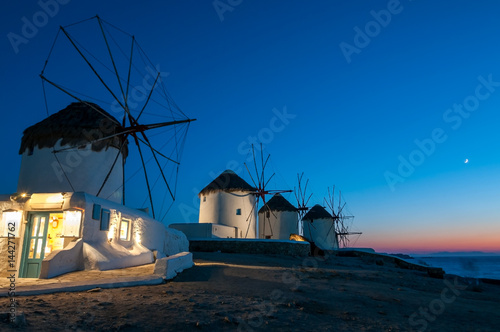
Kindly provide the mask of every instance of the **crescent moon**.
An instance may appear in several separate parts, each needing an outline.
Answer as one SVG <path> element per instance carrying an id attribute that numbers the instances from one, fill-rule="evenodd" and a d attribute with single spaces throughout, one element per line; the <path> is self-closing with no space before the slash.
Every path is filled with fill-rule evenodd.
<path id="1" fill-rule="evenodd" d="M 465 159 L 465 162 L 463 162 L 467 164 L 469 161 L 469 159 Z"/>

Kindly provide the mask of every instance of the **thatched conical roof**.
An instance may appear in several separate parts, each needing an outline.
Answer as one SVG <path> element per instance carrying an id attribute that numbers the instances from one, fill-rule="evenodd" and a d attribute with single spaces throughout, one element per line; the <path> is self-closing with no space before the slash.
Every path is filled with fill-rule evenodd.
<path id="1" fill-rule="evenodd" d="M 311 220 L 311 221 L 319 219 L 333 219 L 332 215 L 328 212 L 325 208 L 318 204 L 316 204 L 309 210 L 303 218 L 303 220 Z"/>
<path id="2" fill-rule="evenodd" d="M 283 197 L 280 193 L 276 193 L 264 206 L 259 209 L 259 213 L 261 213 L 269 210 L 272 211 L 281 212 L 290 211 L 294 212 L 297 211 L 297 208 L 291 204 L 288 200 Z"/>
<path id="3" fill-rule="evenodd" d="M 257 189 L 253 187 L 231 170 L 226 170 L 222 173 L 215 179 L 203 189 L 200 191 L 199 196 L 220 191 L 228 192 L 241 191 L 248 192 L 252 192 Z"/>
<path id="4" fill-rule="evenodd" d="M 77 147 L 83 146 L 92 142 L 92 151 L 100 151 L 111 146 L 119 149 L 123 141 L 123 136 L 118 135 L 107 139 L 96 141 L 97 140 L 120 132 L 124 129 L 115 118 L 96 104 L 89 102 L 74 102 L 67 106 L 67 107 L 36 124 L 31 126 L 24 130 L 19 154 L 23 154 L 26 150 L 33 151 L 34 147 L 43 148 L 53 148 L 61 138 L 61 146 L 67 145 Z M 128 155 L 128 142 L 125 142 L 121 151 L 125 157 Z"/>

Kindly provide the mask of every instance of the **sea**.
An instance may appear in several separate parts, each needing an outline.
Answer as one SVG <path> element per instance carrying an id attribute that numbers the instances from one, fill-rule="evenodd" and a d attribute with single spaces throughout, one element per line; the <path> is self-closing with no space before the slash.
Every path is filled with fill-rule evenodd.
<path id="1" fill-rule="evenodd" d="M 416 263 L 425 263 L 424 265 L 436 267 L 440 267 L 448 274 L 452 274 L 464 277 L 496 279 L 500 280 L 500 255 L 492 256 L 483 256 L 413 256 Z"/>

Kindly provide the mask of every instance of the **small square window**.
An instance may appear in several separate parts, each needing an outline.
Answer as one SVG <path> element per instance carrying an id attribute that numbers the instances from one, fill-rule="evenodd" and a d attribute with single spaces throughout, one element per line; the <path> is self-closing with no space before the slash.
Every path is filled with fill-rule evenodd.
<path id="1" fill-rule="evenodd" d="M 236 215 L 241 215 L 241 209 L 236 209 Z"/>
<path id="2" fill-rule="evenodd" d="M 101 215 L 100 230 L 104 231 L 108 231 L 109 230 L 110 216 L 110 211 L 106 209 L 102 209 L 101 211 Z"/>

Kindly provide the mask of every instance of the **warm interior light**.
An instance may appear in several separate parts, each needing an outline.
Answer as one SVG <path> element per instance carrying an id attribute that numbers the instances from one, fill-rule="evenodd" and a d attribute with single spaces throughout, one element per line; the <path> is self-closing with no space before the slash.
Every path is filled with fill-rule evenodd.
<path id="1" fill-rule="evenodd" d="M 28 195 L 26 193 L 22 193 L 21 196 L 22 197 L 24 198 Z"/>
<path id="2" fill-rule="evenodd" d="M 52 219 L 52 226 L 53 228 L 57 228 L 59 223 L 59 219 L 55 216 L 53 216 Z"/>
<path id="3" fill-rule="evenodd" d="M 31 195 L 30 204 L 32 209 L 51 209 L 58 210 L 62 209 L 64 201 L 64 197 L 62 193 L 50 194 L 35 194 L 37 193 Z"/>
<path id="4" fill-rule="evenodd" d="M 55 194 L 47 196 L 46 199 L 46 203 L 59 203 L 63 202 L 63 198 L 64 198 L 62 194 L 60 192 L 59 194 Z"/>
<path id="5" fill-rule="evenodd" d="M 126 241 L 130 240 L 129 239 L 129 233 L 130 221 L 125 219 L 124 218 L 121 222 L 120 231 L 120 239 Z"/>
<path id="6" fill-rule="evenodd" d="M 60 250 L 64 248 L 64 239 L 62 236 L 63 227 L 63 223 L 64 213 L 51 213 L 49 219 L 51 227 L 48 228 L 45 252 L 45 257 L 52 252 L 56 250 Z"/>
<path id="7" fill-rule="evenodd" d="M 79 237 L 80 235 L 80 229 L 82 216 L 82 212 L 78 210 L 66 210 L 68 211 L 64 211 L 63 222 L 63 235 L 67 237 L 67 236 L 74 237 Z"/>
<path id="8" fill-rule="evenodd" d="M 111 224 L 113 225 L 110 225 L 107 237 L 108 237 L 108 241 L 111 242 L 113 240 L 115 232 L 115 223 Z"/>

